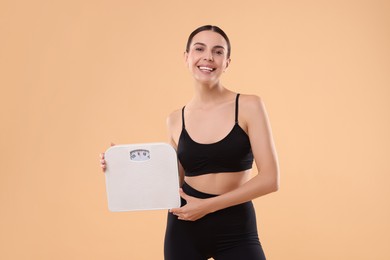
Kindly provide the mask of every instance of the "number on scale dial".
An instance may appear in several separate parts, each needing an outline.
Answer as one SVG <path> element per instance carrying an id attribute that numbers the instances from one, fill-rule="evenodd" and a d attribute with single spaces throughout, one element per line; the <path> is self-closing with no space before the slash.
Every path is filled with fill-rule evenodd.
<path id="1" fill-rule="evenodd" d="M 145 161 L 150 159 L 150 152 L 148 150 L 142 149 L 138 149 L 136 150 L 130 151 L 130 159 L 133 161 Z"/>

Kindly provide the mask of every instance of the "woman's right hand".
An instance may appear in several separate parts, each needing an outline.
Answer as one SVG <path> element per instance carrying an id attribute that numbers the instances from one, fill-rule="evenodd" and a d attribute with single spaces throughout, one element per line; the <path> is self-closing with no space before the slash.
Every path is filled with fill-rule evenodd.
<path id="1" fill-rule="evenodd" d="M 100 156 L 100 167 L 101 167 L 103 172 L 105 172 L 106 168 L 105 154 L 103 153 L 101 153 Z M 111 146 L 113 146 L 116 144 L 112 143 L 111 142 Z"/>
<path id="2" fill-rule="evenodd" d="M 105 172 L 106 168 L 106 162 L 104 157 L 104 153 L 101 153 L 100 156 L 100 167 L 101 167 L 103 172 Z"/>

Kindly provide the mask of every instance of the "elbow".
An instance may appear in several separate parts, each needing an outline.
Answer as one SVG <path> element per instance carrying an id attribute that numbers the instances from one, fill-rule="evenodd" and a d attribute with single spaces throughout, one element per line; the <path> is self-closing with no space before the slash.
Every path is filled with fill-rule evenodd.
<path id="1" fill-rule="evenodd" d="M 270 192 L 277 192 L 279 189 L 279 181 L 275 181 L 271 183 L 270 188 Z"/>
<path id="2" fill-rule="evenodd" d="M 271 179 L 266 182 L 264 182 L 263 191 L 262 190 L 263 195 L 271 193 L 276 192 L 279 190 L 279 184 L 278 180 Z"/>
<path id="3" fill-rule="evenodd" d="M 279 173 L 277 173 L 275 178 L 273 178 L 270 184 L 271 193 L 272 192 L 277 192 L 279 190 L 280 186 L 280 184 Z"/>
<path id="4" fill-rule="evenodd" d="M 276 183 L 274 188 L 274 192 L 278 191 L 280 187 L 280 185 L 279 181 L 277 182 Z"/>
<path id="5" fill-rule="evenodd" d="M 280 187 L 279 172 L 278 170 L 273 170 L 275 171 L 270 171 L 266 172 L 269 174 L 263 174 L 259 173 L 260 179 L 261 179 L 259 185 L 263 187 L 265 194 L 270 193 L 276 192 L 278 191 Z M 261 184 L 262 182 L 262 186 Z"/>
<path id="6" fill-rule="evenodd" d="M 275 192 L 279 190 L 280 186 L 280 175 L 278 167 L 277 168 L 275 172 L 272 184 L 272 192 Z"/>
<path id="7" fill-rule="evenodd" d="M 280 177 L 279 168 L 277 164 L 276 165 L 272 165 L 271 167 L 264 169 L 263 168 L 263 173 L 261 172 L 259 172 L 260 177 L 261 176 L 264 187 L 265 188 L 267 193 L 271 193 L 276 192 L 279 190 L 280 186 Z"/>

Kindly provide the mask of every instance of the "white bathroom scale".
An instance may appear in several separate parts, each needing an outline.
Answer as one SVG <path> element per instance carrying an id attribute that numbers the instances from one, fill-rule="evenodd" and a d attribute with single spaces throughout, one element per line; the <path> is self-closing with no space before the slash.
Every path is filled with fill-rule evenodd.
<path id="1" fill-rule="evenodd" d="M 146 143 L 142 144 L 115 145 L 111 147 L 105 152 L 106 168 L 105 174 L 106 178 L 106 187 L 109 210 L 114 212 L 129 211 L 149 210 L 168 209 L 180 207 L 179 183 L 177 155 L 173 147 L 165 143 Z"/>

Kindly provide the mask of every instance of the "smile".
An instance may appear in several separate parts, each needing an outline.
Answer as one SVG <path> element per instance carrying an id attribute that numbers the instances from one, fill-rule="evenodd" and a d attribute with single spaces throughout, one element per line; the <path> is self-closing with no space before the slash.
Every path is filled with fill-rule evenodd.
<path id="1" fill-rule="evenodd" d="M 202 71 L 204 71 L 211 72 L 215 70 L 215 68 L 212 68 L 204 66 L 198 66 L 198 68 Z"/>

